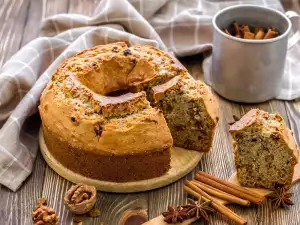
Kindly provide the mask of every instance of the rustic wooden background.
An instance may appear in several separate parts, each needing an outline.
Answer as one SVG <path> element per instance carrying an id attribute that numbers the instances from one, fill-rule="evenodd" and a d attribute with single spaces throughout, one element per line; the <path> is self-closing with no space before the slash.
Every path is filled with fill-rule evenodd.
<path id="1" fill-rule="evenodd" d="M 186 177 L 173 184 L 157 190 L 133 194 L 112 194 L 98 192 L 96 207 L 101 210 L 101 215 L 96 218 L 87 220 L 84 224 L 103 225 L 119 225 L 122 217 L 133 210 L 138 210 L 144 214 L 146 218 L 150 219 L 157 216 L 166 209 L 168 205 L 181 204 L 186 202 L 186 195 L 183 191 L 183 184 L 184 180 L 192 178 L 196 170 L 202 170 L 223 178 L 229 178 L 234 170 L 233 158 L 231 142 L 228 133 L 228 122 L 232 122 L 232 115 L 244 115 L 249 109 L 257 107 L 270 112 L 278 111 L 295 133 L 299 145 L 300 113 L 300 101 L 287 102 L 275 100 L 257 105 L 243 105 L 230 102 L 218 97 L 220 104 L 221 114 L 212 151 L 205 155 L 195 170 Z M 46 17 L 58 13 L 80 13 L 88 15 L 92 15 L 94 9 L 99 0 L 0 0 L 0 66 L 25 44 L 39 35 L 39 23 Z M 72 216 L 64 206 L 62 200 L 65 192 L 72 184 L 61 177 L 48 167 L 42 157 L 38 154 L 32 175 L 27 179 L 22 187 L 18 192 L 14 193 L 0 185 L 0 225 L 24 225 L 31 224 L 31 213 L 37 199 L 41 197 L 47 197 L 50 205 L 57 211 L 62 225 L 71 225 Z M 292 190 L 295 194 L 293 198 L 295 205 L 288 210 L 272 210 L 270 202 L 262 206 L 246 208 L 231 205 L 230 208 L 248 220 L 250 225 L 258 224 L 269 225 L 300 224 L 300 194 L 300 185 L 295 185 Z M 199 55 L 180 59 L 186 66 L 195 78 L 201 79 L 202 75 L 200 65 L 202 57 Z M 218 214 L 210 216 L 210 224 L 218 225 L 232 223 Z M 284 0 L 285 8 L 300 11 L 299 2 L 295 0 Z M 202 220 L 194 224 L 206 224 Z M 131 222 L 126 225 L 136 225 Z"/>

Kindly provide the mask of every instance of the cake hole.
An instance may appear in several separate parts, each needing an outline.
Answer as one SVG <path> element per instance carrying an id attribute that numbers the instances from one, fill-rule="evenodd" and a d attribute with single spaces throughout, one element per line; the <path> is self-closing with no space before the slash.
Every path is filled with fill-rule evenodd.
<path id="1" fill-rule="evenodd" d="M 125 90 L 119 90 L 111 92 L 105 95 L 108 96 L 113 97 L 117 97 L 131 92 L 127 89 Z"/>

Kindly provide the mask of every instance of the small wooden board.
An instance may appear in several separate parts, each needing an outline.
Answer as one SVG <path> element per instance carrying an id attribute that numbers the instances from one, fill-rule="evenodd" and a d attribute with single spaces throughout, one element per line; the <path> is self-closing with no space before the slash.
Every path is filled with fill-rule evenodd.
<path id="1" fill-rule="evenodd" d="M 168 223 L 164 222 L 164 217 L 160 215 L 160 216 L 154 218 L 142 224 L 143 225 L 168 225 Z M 294 168 L 294 173 L 292 181 L 292 186 L 300 180 L 300 163 L 297 163 Z M 272 191 L 268 189 L 256 188 L 246 188 L 248 189 L 256 192 L 264 196 L 266 196 L 271 193 L 272 193 Z M 229 181 L 236 184 L 241 186 L 237 179 L 236 173 L 235 173 L 227 180 Z M 181 223 L 178 223 L 178 225 L 188 225 L 192 223 L 198 219 L 196 218 L 192 218 L 185 221 Z M 220 199 L 219 200 L 216 196 L 215 198 L 218 199 L 221 204 L 226 205 L 230 203 L 224 200 Z"/>
<path id="2" fill-rule="evenodd" d="M 85 183 L 89 185 L 95 186 L 98 190 L 107 192 L 124 193 L 128 193 L 145 191 L 154 189 L 162 187 L 172 183 L 178 180 L 187 174 L 194 169 L 199 162 L 203 154 L 203 153 L 195 151 L 185 149 L 177 147 L 173 147 L 171 150 L 171 167 L 169 171 L 165 174 L 163 176 L 151 179 L 133 182 L 125 182 L 123 183 L 111 182 L 94 179 L 89 178 L 82 175 L 74 172 L 66 168 L 59 162 L 58 162 L 48 150 L 44 138 L 43 133 L 41 127 L 39 134 L 39 139 L 40 149 L 45 160 L 50 167 L 61 176 L 70 181 L 74 183 Z"/>

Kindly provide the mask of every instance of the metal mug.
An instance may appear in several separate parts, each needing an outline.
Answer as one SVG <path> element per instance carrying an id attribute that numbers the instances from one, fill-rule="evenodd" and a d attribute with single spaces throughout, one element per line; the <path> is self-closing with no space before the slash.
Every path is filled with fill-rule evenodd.
<path id="1" fill-rule="evenodd" d="M 287 49 L 291 47 L 297 43 L 295 34 L 289 41 L 289 35 L 292 27 L 291 18 L 299 18 L 298 14 L 290 11 L 285 14 L 272 9 L 254 5 L 238 5 L 223 9 L 216 14 L 213 19 L 213 25 L 214 29 L 213 42 L 212 67 L 210 77 L 210 81 L 213 88 L 217 93 L 226 98 L 233 101 L 249 103 L 256 103 L 266 101 L 275 97 L 280 93 L 282 80 L 284 73 L 284 68 L 286 59 Z M 280 31 L 280 35 L 272 39 L 260 40 L 251 40 L 238 38 L 224 33 L 221 29 L 229 26 L 234 21 L 240 24 L 250 24 L 256 27 L 273 27 Z M 298 26 L 296 33 L 300 31 Z"/>

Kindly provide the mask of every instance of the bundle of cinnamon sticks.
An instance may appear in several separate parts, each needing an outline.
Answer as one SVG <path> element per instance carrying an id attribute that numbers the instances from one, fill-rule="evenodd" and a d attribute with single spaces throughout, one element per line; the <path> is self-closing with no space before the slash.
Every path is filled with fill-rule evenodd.
<path id="1" fill-rule="evenodd" d="M 228 218 L 234 221 L 238 224 L 244 225 L 248 222 L 246 220 L 235 213 L 224 205 L 231 203 L 239 204 L 244 206 L 248 206 L 252 203 L 257 204 L 262 204 L 265 197 L 255 192 L 240 186 L 219 178 L 213 176 L 201 171 L 196 174 L 195 180 L 187 181 L 184 186 L 184 190 L 189 194 L 194 196 L 197 198 L 202 198 L 207 201 L 208 200 L 212 200 L 211 205 L 214 209 Z"/>
<path id="2" fill-rule="evenodd" d="M 240 38 L 247 39 L 254 39 L 256 40 L 269 39 L 277 37 L 279 35 L 279 31 L 276 28 L 270 27 L 268 29 L 261 27 L 255 27 L 255 28 L 246 24 L 240 25 L 236 22 L 233 22 L 231 25 L 226 28 L 222 29 L 226 34 Z"/>

